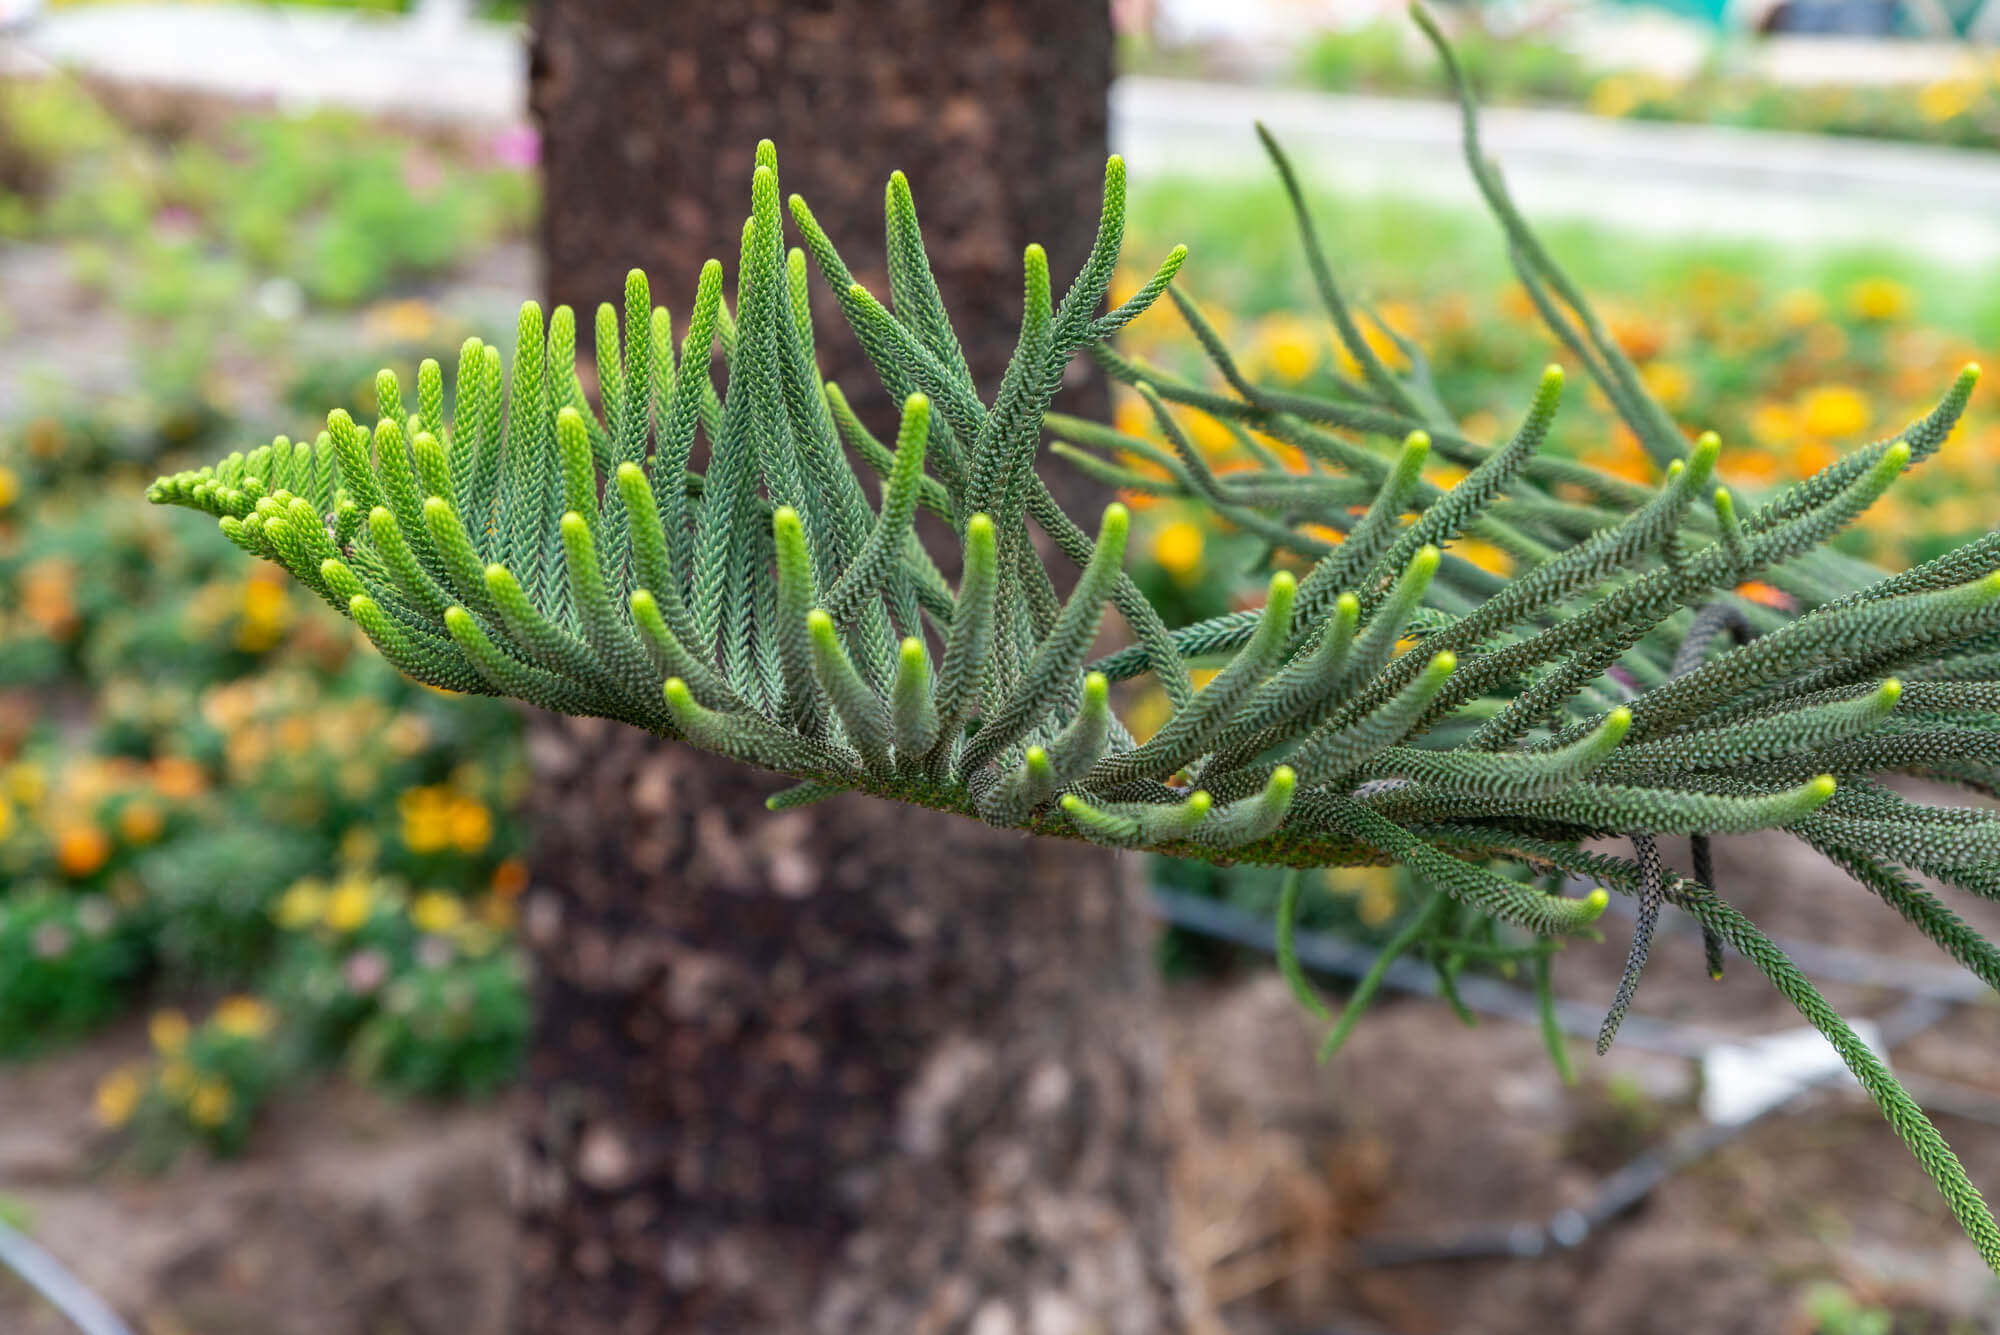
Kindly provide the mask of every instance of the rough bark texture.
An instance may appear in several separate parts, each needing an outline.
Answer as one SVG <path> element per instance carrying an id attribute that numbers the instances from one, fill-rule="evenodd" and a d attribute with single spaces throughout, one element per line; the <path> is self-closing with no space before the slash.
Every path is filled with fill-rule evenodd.
<path id="1" fill-rule="evenodd" d="M 883 189 L 892 169 L 908 175 L 942 290 L 981 386 L 990 394 L 1013 346 L 1022 308 L 1021 249 L 1031 240 L 1045 245 L 1059 287 L 1082 264 L 1095 230 L 1106 152 L 1113 35 L 1103 0 L 591 0 L 545 0 L 539 10 L 530 95 L 544 131 L 548 198 L 543 227 L 550 296 L 587 316 L 601 300 L 617 300 L 628 267 L 646 268 L 658 299 L 684 320 L 700 264 L 713 256 L 734 278 L 757 141 L 777 143 L 782 187 L 805 197 L 858 279 L 887 300 L 883 247 Z M 886 407 L 882 392 L 814 273 L 823 374 L 852 390 L 857 406 Z M 1078 413 L 1095 406 L 1072 387 L 1065 404 Z"/>
<path id="2" fill-rule="evenodd" d="M 522 1329 L 538 1332 L 773 1331 L 1090 1331 L 1143 1335 L 1178 1329 L 1178 1298 L 1168 1239 L 1143 932 L 1126 865 L 963 821 L 914 821 L 906 810 L 860 796 L 773 816 L 759 805 L 774 781 L 605 724 L 571 720 L 536 736 L 547 892 L 534 900 L 527 924 L 542 970 L 543 1036 L 530 1071 L 530 1167 L 523 1176 Z"/>
<path id="3" fill-rule="evenodd" d="M 774 817 L 762 809 L 768 778 L 610 725 L 539 718 L 532 732 L 541 832 L 528 932 L 540 966 L 541 1023 L 525 1099 L 519 1328 L 526 1335 L 709 1331 L 1167 1332 L 1183 1329 L 1183 1292 L 1171 1253 L 1147 966 L 1126 866 L 1080 845 L 1043 846 L 971 823 L 853 797 Z M 861 279 L 882 294 L 882 186 L 893 166 L 909 172 L 943 292 L 989 393 L 1019 326 L 1021 245 L 1043 240 L 1061 274 L 1082 261 L 1095 224 L 1104 151 L 1111 32 L 1101 4 L 1078 2 L 544 0 L 537 17 L 532 99 L 544 132 L 550 298 L 590 311 L 639 263 L 682 319 L 700 261 L 715 255 L 733 272 L 756 140 L 777 141 L 784 187 L 804 193 Z M 822 369 L 885 428 L 888 405 L 814 275 Z M 1101 408 L 1101 387 L 1085 383 L 1064 393 L 1073 411 Z"/>

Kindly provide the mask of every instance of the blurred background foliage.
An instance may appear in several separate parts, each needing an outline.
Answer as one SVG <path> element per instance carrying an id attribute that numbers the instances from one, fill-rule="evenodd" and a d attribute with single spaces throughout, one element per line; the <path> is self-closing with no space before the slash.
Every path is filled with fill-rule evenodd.
<path id="1" fill-rule="evenodd" d="M 531 835 L 519 719 L 509 707 L 404 682 L 308 594 L 242 562 L 215 530 L 144 505 L 143 485 L 159 471 L 286 434 L 310 436 L 329 405 L 373 414 L 372 374 L 507 328 L 509 304 L 536 283 L 526 240 L 536 212 L 532 133 L 422 133 L 337 113 L 146 106 L 71 80 L 0 82 L 0 719 L 0 1058 L 26 1058 L 131 1015 L 148 1014 L 151 1056 L 104 1079 L 93 1112 L 142 1162 L 163 1163 L 191 1143 L 229 1154 L 251 1142 L 258 1108 L 286 1084 L 334 1069 L 408 1097 L 474 1097 L 503 1087 L 517 1069 L 530 1019 L 523 963 L 513 937 Z M 1997 290 L 1898 254 L 1787 254 L 1754 245 L 1645 243 L 1569 225 L 1550 232 L 1654 390 L 1689 426 L 1722 432 L 1728 480 L 1751 489 L 1814 472 L 1835 452 L 1896 429 L 1969 357 L 1993 362 L 2000 337 Z M 1475 439 L 1505 432 L 1551 347 L 1482 221 L 1424 205 L 1344 197 L 1316 202 L 1342 253 L 1369 257 L 1349 279 L 1367 298 L 1381 355 L 1401 359 L 1390 331 L 1429 350 L 1442 396 Z M 1135 182 L 1132 254 L 1186 240 L 1196 257 L 1182 279 L 1258 376 L 1325 389 L 1344 368 L 1316 308 L 1276 189 L 1145 178 Z M 1206 514 L 1135 493 L 1134 571 L 1172 619 L 1207 617 L 1261 586 L 1262 547 Z M 1890 564 L 1925 558 L 1985 526 L 2000 425 L 1975 417 L 1969 438 L 1877 509 L 1853 545 Z M 1657 89 L 1613 93 L 1559 47 L 1475 41 L 1467 49 L 1495 94 L 1625 115 L 1678 115 Z M 1320 87 L 1429 91 L 1433 67 L 1409 58 L 1404 37 L 1364 28 L 1308 44 L 1297 73 Z M 1303 921 L 1367 941 L 1392 933 L 1407 901 L 1392 871 L 1330 872 Z M 1638 444 L 1586 392 L 1562 419 L 1553 447 L 1643 481 L 1653 472 Z M 1905 95 L 1863 132 L 1984 143 L 2000 107 L 1989 81 L 1946 117 Z M 1158 880 L 1262 914 L 1276 901 L 1277 876 L 1161 863 Z M 1170 307 L 1132 328 L 1131 350 L 1194 375 L 1205 365 Z M 1222 424 L 1189 414 L 1188 426 L 1219 472 L 1250 463 Z M 1161 962 L 1175 971 L 1218 967 L 1228 950 L 1170 933 Z M 1697 98 L 1706 115 L 1763 104 L 1749 92 Z M 1127 397 L 1115 406 L 1122 429 L 1152 435 L 1143 406 Z M 1139 731 L 1164 702 L 1131 701 Z M 1503 571 L 1505 555 L 1473 546 L 1465 553 Z M 654 275 L 671 295 L 692 276 Z M 1805 128 L 1847 129 L 1831 114 Z"/>
<path id="2" fill-rule="evenodd" d="M 1981 147 L 2000 145 L 2000 61 L 1970 51 L 1949 71 L 1912 88 L 1902 84 L 1860 86 L 1831 83 L 1785 86 L 1761 78 L 1746 62 L 1747 44 L 1741 37 L 1717 41 L 1695 71 L 1677 76 L 1643 69 L 1607 69 L 1578 55 L 1570 46 L 1532 33 L 1499 39 L 1474 26 L 1457 37 L 1459 56 L 1491 105 L 1564 106 L 1611 118 L 1708 124 Z M 1299 83 L 1328 91 L 1443 97 L 1450 89 L 1427 49 L 1411 41 L 1407 24 L 1382 20 L 1352 28 L 1320 33 L 1304 43 L 1293 73 Z"/>

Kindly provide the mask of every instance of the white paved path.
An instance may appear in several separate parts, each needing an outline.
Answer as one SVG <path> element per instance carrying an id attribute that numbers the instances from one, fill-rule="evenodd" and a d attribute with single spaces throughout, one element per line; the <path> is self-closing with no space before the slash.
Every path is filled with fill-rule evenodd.
<path id="1" fill-rule="evenodd" d="M 1611 120 L 1557 111 L 1497 109 L 1482 117 L 1487 153 L 1501 163 L 1517 201 L 1534 219 L 1573 218 L 1659 234 L 1754 238 L 1812 247 L 1870 244 L 1915 251 L 1941 263 L 1980 266 L 2000 260 L 2000 154 L 1843 138 Z M 1401 194 L 1475 208 L 1476 196 L 1459 150 L 1459 115 L 1445 103 L 1133 78 L 1120 81 L 1113 93 L 1114 139 L 1139 180 L 1169 174 L 1225 178 L 1268 178 L 1269 168 L 1250 126 L 1265 121 L 1313 181 L 1338 189 Z"/>

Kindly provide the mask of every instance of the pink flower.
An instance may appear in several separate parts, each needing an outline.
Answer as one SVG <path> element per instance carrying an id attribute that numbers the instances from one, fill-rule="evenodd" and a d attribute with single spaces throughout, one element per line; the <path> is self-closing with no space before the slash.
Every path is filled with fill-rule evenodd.
<path id="1" fill-rule="evenodd" d="M 496 133 L 489 142 L 488 147 L 492 159 L 497 165 L 525 170 L 534 167 L 540 160 L 540 142 L 538 132 L 530 125 L 518 124 Z"/>
<path id="2" fill-rule="evenodd" d="M 365 949 L 349 957 L 343 967 L 343 976 L 349 988 L 359 996 L 370 996 L 387 978 L 389 971 L 389 962 L 381 950 Z"/>

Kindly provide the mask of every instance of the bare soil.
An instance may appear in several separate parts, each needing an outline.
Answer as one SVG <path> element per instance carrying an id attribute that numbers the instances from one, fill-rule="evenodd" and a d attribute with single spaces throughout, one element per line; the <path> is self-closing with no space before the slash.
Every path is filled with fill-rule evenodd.
<path id="1" fill-rule="evenodd" d="M 1172 1005 L 1183 1190 L 1197 1259 L 1229 1330 L 1481 1335 L 1813 1332 L 1804 1301 L 1815 1284 L 1838 1283 L 1860 1304 L 1894 1313 L 1896 1332 L 2000 1332 L 1999 1288 L 1910 1154 L 1851 1080 L 1754 1125 L 1739 1139 L 1674 1176 L 1638 1207 L 1570 1248 L 1538 1257 L 1365 1267 L 1362 1240 L 1443 1241 L 1480 1226 L 1547 1221 L 1558 1209 L 1581 1206 L 1613 1170 L 1697 1120 L 1698 1064 L 1624 1045 L 1600 1061 L 1583 1039 L 1570 1044 L 1580 1084 L 1564 1089 L 1531 1026 L 1490 1019 L 1468 1030 L 1441 1004 L 1409 998 L 1378 1005 L 1333 1064 L 1313 1062 L 1314 1034 L 1280 980 L 1261 972 L 1225 985 L 1180 988 Z M 1721 842 L 1717 877 L 1724 891 L 1771 933 L 1929 965 L 1948 962 L 1879 902 L 1794 840 L 1765 837 Z M 1726 1034 L 1768 1033 L 1802 1023 L 1756 971 L 1734 957 L 1722 983 L 1706 979 L 1698 936 L 1686 920 L 1663 925 L 1634 1013 Z M 1892 1053 L 1899 1074 L 1955 1081 L 1974 1110 L 2000 1111 L 2000 1007 L 1970 1004 Z M 1616 919 L 1603 945 L 1569 949 L 1557 960 L 1558 989 L 1568 998 L 1607 1003 L 1624 962 L 1626 920 Z M 1976 1184 L 2000 1192 L 2000 1126 L 1933 1114 Z M 1885 1016 L 1903 1000 L 1896 990 L 1826 983 L 1821 989 L 1850 1019 Z M 1996 906 L 1949 895 L 1954 908 L 1990 934 L 2000 922 Z"/>

